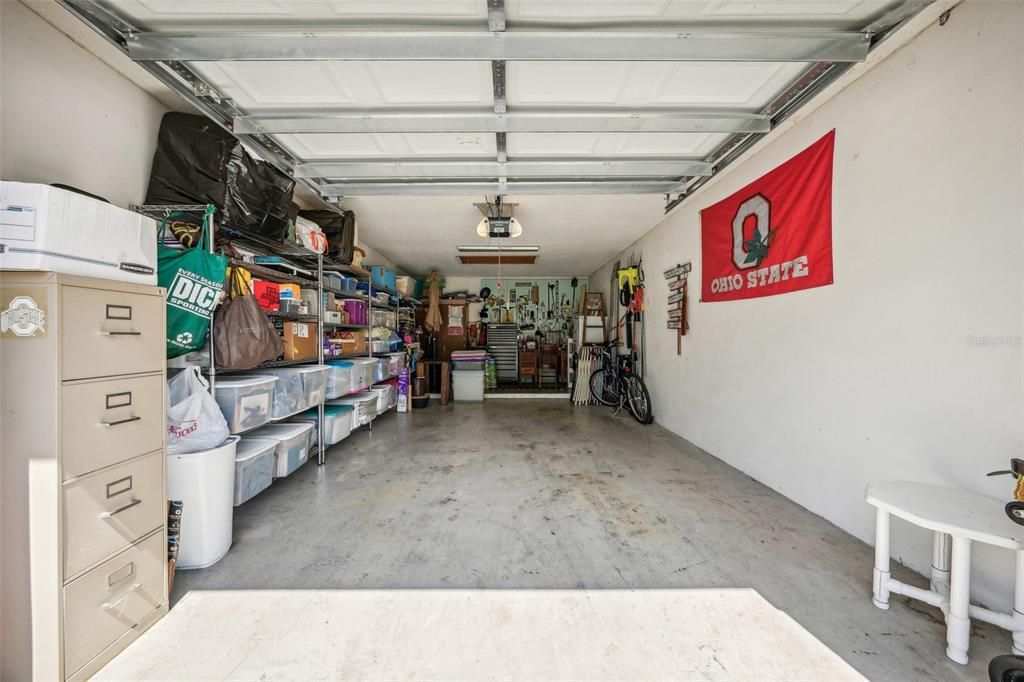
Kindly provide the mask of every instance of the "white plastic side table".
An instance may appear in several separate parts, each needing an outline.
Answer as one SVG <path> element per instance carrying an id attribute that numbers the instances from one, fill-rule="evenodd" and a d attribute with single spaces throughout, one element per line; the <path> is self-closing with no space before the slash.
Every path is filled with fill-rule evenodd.
<path id="1" fill-rule="evenodd" d="M 1009 520 L 1004 513 L 1004 501 L 962 490 L 909 482 L 880 482 L 869 484 L 866 491 L 866 501 L 877 508 L 873 602 L 879 608 L 888 609 L 890 593 L 896 593 L 926 602 L 941 609 L 947 624 L 947 657 L 961 664 L 968 663 L 970 618 L 976 618 L 1010 631 L 1013 639 L 1012 653 L 1024 656 L 1024 527 Z M 1016 571 L 1013 613 L 996 612 L 970 603 L 970 558 L 972 540 L 1016 551 Z M 934 531 L 933 555 L 929 590 L 921 589 L 890 578 L 890 515 L 894 515 L 918 526 Z"/>

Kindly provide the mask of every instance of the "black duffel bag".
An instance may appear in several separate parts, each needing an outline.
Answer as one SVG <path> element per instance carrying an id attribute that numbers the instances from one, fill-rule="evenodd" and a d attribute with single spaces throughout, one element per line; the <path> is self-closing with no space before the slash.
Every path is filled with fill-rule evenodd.
<path id="1" fill-rule="evenodd" d="M 146 198 L 146 204 L 215 204 L 219 210 L 219 222 L 225 226 L 249 232 L 278 241 L 283 240 L 287 231 L 295 181 L 270 164 L 252 157 L 235 137 L 203 116 L 173 112 L 163 115 Z"/>

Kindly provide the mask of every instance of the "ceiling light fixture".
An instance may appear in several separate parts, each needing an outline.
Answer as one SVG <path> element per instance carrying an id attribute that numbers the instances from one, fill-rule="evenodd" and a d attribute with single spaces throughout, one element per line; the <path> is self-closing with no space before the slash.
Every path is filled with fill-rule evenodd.
<path id="1" fill-rule="evenodd" d="M 456 250 L 460 253 L 535 253 L 539 252 L 539 246 L 533 245 L 506 245 L 502 246 L 496 245 L 458 245 Z"/>

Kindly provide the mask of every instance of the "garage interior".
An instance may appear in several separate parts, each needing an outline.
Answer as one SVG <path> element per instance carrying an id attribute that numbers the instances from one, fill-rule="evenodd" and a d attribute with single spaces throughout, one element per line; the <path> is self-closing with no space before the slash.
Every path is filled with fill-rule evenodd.
<path id="1" fill-rule="evenodd" d="M 1024 188 L 1024 4 L 1010 0 L 633 0 L 395 0 L 363 1 L 11 0 L 0 3 L 2 103 L 0 174 L 5 183 L 61 183 L 163 222 L 208 219 L 189 202 L 152 201 L 170 120 L 208 129 L 287 181 L 297 216 L 350 215 L 349 259 L 303 247 L 300 237 L 276 240 L 227 223 L 223 205 L 208 225 L 242 252 L 228 266 L 271 283 L 278 306 L 290 281 L 319 288 L 316 313 L 280 318 L 313 324 L 316 349 L 244 368 L 196 369 L 217 390 L 266 371 L 400 355 L 387 379 L 394 399 L 332 446 L 324 438 L 327 399 L 314 408 L 310 453 L 227 516 L 228 550 L 202 565 L 167 567 L 154 612 L 131 622 L 111 595 L 96 599 L 126 632 L 87 655 L 68 644 L 73 572 L 55 568 L 46 600 L 36 594 L 40 561 L 59 562 L 68 547 L 39 555 L 28 519 L 40 485 L 14 455 L 4 462 L 2 679 L 757 679 L 982 680 L 1001 654 L 1024 655 L 1024 530 L 1012 520 L 1013 480 L 987 475 L 1024 456 L 1024 212 L 1019 199 Z M 825 140 L 829 141 L 827 280 L 740 299 L 711 278 L 708 231 L 713 211 Z M 33 447 L 13 435 L 30 372 L 9 358 L 3 382 L 4 453 Z M 329 276 L 352 279 L 352 295 L 391 322 L 349 320 L 338 290 L 339 333 L 326 338 Z M 640 396 L 625 377 L 617 408 L 602 405 L 601 350 L 609 344 L 644 388 Z M 893 481 L 931 491 L 913 512 L 882 494 Z M 740 253 L 764 247 L 766 264 L 790 242 L 755 232 Z M 195 356 L 169 354 L 162 371 L 171 382 Z M 165 435 L 166 499 L 172 502 L 173 452 Z M 789 188 L 810 194 L 814 179 L 801 175 Z M 53 617 L 52 633 L 37 622 L 39 608 Z"/>

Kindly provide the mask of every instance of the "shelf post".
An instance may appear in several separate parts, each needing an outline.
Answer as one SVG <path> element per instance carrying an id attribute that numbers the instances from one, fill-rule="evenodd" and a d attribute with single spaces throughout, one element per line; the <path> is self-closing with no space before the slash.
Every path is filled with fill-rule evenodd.
<path id="1" fill-rule="evenodd" d="M 317 254 L 317 274 L 318 292 L 317 301 L 318 305 L 317 322 L 318 329 L 317 334 L 318 342 L 318 361 L 321 366 L 325 365 L 324 345 L 325 341 L 324 312 L 323 261 L 323 254 Z M 318 414 L 317 424 L 318 442 L 317 463 L 321 466 L 325 464 L 326 459 L 324 427 L 326 391 L 324 397 L 317 406 Z"/>

